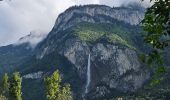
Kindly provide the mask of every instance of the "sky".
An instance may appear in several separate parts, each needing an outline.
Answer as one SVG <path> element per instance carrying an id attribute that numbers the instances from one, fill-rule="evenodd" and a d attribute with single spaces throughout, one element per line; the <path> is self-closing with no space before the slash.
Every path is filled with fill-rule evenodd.
<path id="1" fill-rule="evenodd" d="M 31 32 L 34 31 L 41 33 L 45 34 L 49 33 L 54 25 L 58 15 L 63 12 L 70 7 L 76 5 L 96 4 L 109 5 L 107 6 L 114 7 L 119 7 L 119 6 L 128 4 L 134 2 L 141 2 L 140 0 L 136 1 L 138 0 L 3 0 L 5 1 L 0 1 L 0 46 L 9 45 L 7 44 L 15 43 L 20 38 L 27 35 Z M 143 2 L 143 5 L 148 5 L 148 1 L 144 1 L 146 2 Z"/>

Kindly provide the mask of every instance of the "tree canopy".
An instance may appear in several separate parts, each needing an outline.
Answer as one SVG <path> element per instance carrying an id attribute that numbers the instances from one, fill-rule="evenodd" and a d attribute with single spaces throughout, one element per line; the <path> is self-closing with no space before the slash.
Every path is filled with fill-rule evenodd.
<path id="1" fill-rule="evenodd" d="M 163 79 L 159 76 L 161 76 L 166 72 L 166 68 L 164 62 L 163 55 L 162 55 L 165 49 L 169 46 L 170 40 L 170 1 L 168 0 L 155 0 L 153 5 L 146 10 L 145 16 L 142 22 L 143 29 L 147 32 L 146 36 L 144 38 L 146 43 L 147 43 L 152 46 L 153 50 L 152 48 L 153 51 L 149 53 L 146 60 L 149 65 L 154 64 L 155 67 L 156 65 L 156 68 L 154 68 L 154 72 L 155 74 L 153 77 L 153 82 L 155 83 L 159 83 L 159 81 Z M 151 0 L 152 3 L 153 0 Z M 157 78 L 159 77 L 160 79 Z"/>
<path id="2" fill-rule="evenodd" d="M 2 94 L 5 95 L 8 93 L 9 89 L 9 84 L 10 86 L 9 82 L 9 78 L 7 73 L 6 72 L 2 78 L 1 87 Z"/>
<path id="3" fill-rule="evenodd" d="M 62 86 L 61 81 L 61 77 L 58 70 L 54 72 L 51 77 L 48 77 L 44 79 L 45 83 L 46 91 L 46 96 L 47 100 L 73 100 L 72 97 L 70 86 L 70 85 L 67 84 L 67 85 Z"/>
<path id="4" fill-rule="evenodd" d="M 22 79 L 19 73 L 20 72 L 15 72 L 14 74 L 13 72 L 13 75 L 10 81 L 10 85 L 9 90 L 10 100 L 22 100 L 22 90 L 21 89 L 22 85 L 21 87 Z"/>

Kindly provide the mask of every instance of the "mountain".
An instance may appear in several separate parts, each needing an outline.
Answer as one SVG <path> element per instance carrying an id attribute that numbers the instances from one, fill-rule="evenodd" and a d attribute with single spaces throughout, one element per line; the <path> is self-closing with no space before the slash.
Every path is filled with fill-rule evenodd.
<path id="1" fill-rule="evenodd" d="M 149 48 L 143 43 L 142 36 L 145 34 L 142 30 L 139 24 L 143 18 L 145 10 L 141 8 L 139 9 L 135 6 L 130 8 L 124 7 L 112 8 L 107 6 L 101 5 L 87 5 L 83 6 L 75 6 L 68 9 L 66 11 L 59 15 L 53 28 L 46 38 L 37 44 L 34 49 L 26 51 L 25 49 L 20 51 L 21 57 L 26 55 L 26 59 L 18 60 L 17 64 L 14 70 L 20 71 L 23 77 L 23 100 L 43 100 L 45 99 L 43 79 L 52 73 L 57 69 L 61 72 L 64 82 L 70 83 L 73 91 L 73 95 L 75 100 L 99 100 L 112 99 L 119 96 L 130 95 L 136 93 L 143 88 L 145 84 L 150 80 L 151 74 L 147 66 L 140 61 L 139 56 L 142 53 L 148 52 Z M 4 51 L 6 53 L 14 47 L 5 46 L 7 47 L 1 47 L 0 51 Z M 13 50 L 9 53 L 11 57 L 20 58 L 15 50 Z M 0 56 L 13 62 L 13 59 L 9 59 L 7 56 L 1 56 L 4 54 L 0 52 Z M 16 50 L 20 50 L 19 48 L 24 44 L 16 46 Z M 24 51 L 28 53 L 22 53 L 21 51 Z M 7 48 L 7 50 L 3 50 L 3 48 Z M 12 55 L 13 52 L 16 55 Z M 20 39 L 23 40 L 24 38 Z"/>
<path id="2" fill-rule="evenodd" d="M 6 46 L 4 46 L 0 47 L 0 75 L 1 77 L 4 72 L 11 72 L 15 71 L 16 67 L 17 67 L 22 64 L 22 63 L 28 61 L 26 60 L 34 54 L 34 49 L 37 44 L 43 40 L 46 36 L 46 34 L 37 32 L 30 32 L 30 34 L 26 36 L 19 39 L 16 43 Z"/>
<path id="3" fill-rule="evenodd" d="M 117 22 L 123 22 L 126 24 L 135 25 L 139 24 L 140 22 L 143 18 L 144 14 L 144 10 L 135 10 L 132 8 L 111 8 L 107 6 L 89 5 L 86 6 L 78 6 L 72 7 L 66 10 L 64 13 L 60 14 L 55 24 L 53 29 L 47 37 L 45 41 L 46 41 L 43 45 L 45 47 L 37 47 L 41 49 L 43 49 L 39 51 L 41 52 L 39 53 L 43 53 L 43 50 L 45 50 L 46 47 L 50 45 L 51 46 L 53 46 L 53 44 L 51 41 L 55 41 L 50 38 L 55 38 L 52 36 L 55 36 L 58 32 L 58 34 L 62 32 L 59 32 L 67 29 L 69 29 L 68 28 L 77 24 L 81 22 L 99 23 L 108 23 L 113 24 Z M 47 40 L 48 40 L 50 41 L 48 42 Z M 115 20 L 116 22 L 114 22 Z"/>
<path id="4" fill-rule="evenodd" d="M 14 46 L 16 45 L 11 45 L 0 47 L 0 76 L 3 76 L 1 75 L 5 73 L 3 72 L 13 72 L 18 65 L 19 67 L 20 63 L 21 65 L 23 61 L 24 63 L 28 57 L 31 56 L 33 51 L 32 50 L 28 44 L 20 44 L 22 45 Z"/>
<path id="5" fill-rule="evenodd" d="M 112 8 L 105 6 L 91 5 L 86 6 L 78 6 L 72 7 L 67 10 L 59 16 L 52 30 L 48 35 L 46 39 L 39 44 L 36 48 L 36 60 L 42 62 L 46 61 L 46 63 L 51 65 L 36 65 L 28 68 L 24 73 L 32 73 L 33 69 L 36 72 L 41 71 L 45 73 L 49 72 L 53 69 L 60 69 L 64 75 L 65 81 L 69 82 L 71 85 L 75 94 L 75 98 L 81 98 L 83 95 L 88 98 L 90 92 L 91 96 L 94 92 L 94 98 L 102 97 L 101 92 L 107 92 L 102 95 L 110 95 L 110 93 L 117 93 L 113 91 L 128 92 L 133 92 L 142 87 L 144 83 L 148 80 L 150 76 L 144 65 L 138 60 L 138 54 L 140 51 L 137 46 L 141 42 L 138 39 L 138 43 L 135 43 L 137 38 L 140 37 L 140 29 L 138 25 L 142 19 L 144 14 L 144 10 L 136 10 L 129 8 Z M 88 93 L 85 94 L 87 77 L 87 63 L 89 53 L 91 56 L 90 60 L 91 64 L 90 71 L 91 69 L 91 79 L 88 87 Z M 53 59 L 58 60 L 60 61 L 53 63 L 53 60 L 49 60 L 52 62 L 48 62 L 43 59 L 52 59 L 52 55 L 53 53 Z M 63 58 L 69 64 L 62 63 L 61 58 Z M 77 75 L 72 75 L 73 72 Z M 70 69 L 68 74 L 66 72 Z M 54 57 L 61 56 L 58 58 Z M 56 66 L 52 68 L 55 64 Z"/>

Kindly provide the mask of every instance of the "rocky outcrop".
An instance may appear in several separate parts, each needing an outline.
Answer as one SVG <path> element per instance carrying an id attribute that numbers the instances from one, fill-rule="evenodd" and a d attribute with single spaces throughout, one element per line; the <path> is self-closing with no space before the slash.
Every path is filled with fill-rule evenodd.
<path id="1" fill-rule="evenodd" d="M 95 82 L 92 82 L 92 86 L 98 84 L 98 82 L 101 82 L 106 84 L 111 88 L 117 88 L 117 89 L 125 92 L 128 91 L 134 91 L 142 86 L 145 81 L 149 78 L 149 73 L 145 72 L 142 69 L 143 65 L 139 62 L 138 57 L 135 51 L 125 47 L 121 47 L 120 45 L 113 45 L 97 43 L 92 49 L 92 65 L 91 65 L 93 70 L 92 71 L 92 78 L 96 80 L 91 80 Z"/>
<path id="2" fill-rule="evenodd" d="M 135 10 L 131 10 L 134 8 L 111 8 L 107 6 L 90 5 L 88 6 L 84 6 L 72 7 L 67 10 L 59 16 L 55 24 L 54 29 L 59 30 L 64 30 L 76 24 L 77 23 L 85 21 L 86 22 L 91 22 L 96 23 L 94 22 L 114 23 L 108 19 L 103 18 L 106 17 L 107 17 L 111 19 L 115 19 L 119 21 L 124 21 L 122 22 L 128 23 L 132 25 L 136 25 L 139 24 L 142 19 L 143 19 L 144 13 L 143 11 Z M 76 18 L 73 17 L 77 16 L 76 17 Z"/>
<path id="3" fill-rule="evenodd" d="M 42 70 L 41 72 L 40 70 L 39 72 L 27 74 L 23 76 L 21 76 L 25 79 L 38 79 L 42 78 L 43 74 Z"/>

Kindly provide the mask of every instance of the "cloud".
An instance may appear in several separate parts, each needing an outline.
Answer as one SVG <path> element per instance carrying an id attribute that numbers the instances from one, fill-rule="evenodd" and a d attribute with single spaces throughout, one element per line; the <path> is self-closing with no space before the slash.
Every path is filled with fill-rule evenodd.
<path id="1" fill-rule="evenodd" d="M 76 5 L 95 4 L 104 4 L 112 7 L 115 6 L 119 6 L 125 3 L 126 2 L 127 3 L 132 2 L 137 0 L 9 0 L 5 0 L 0 2 L 0 46 L 5 45 L 16 42 L 19 38 L 24 36 L 28 34 L 32 31 L 38 31 L 44 33 L 48 33 L 52 28 L 58 15 L 65 10 L 71 6 Z"/>
<path id="2" fill-rule="evenodd" d="M 101 4 L 103 4 L 113 7 L 119 7 L 123 5 L 127 5 L 131 3 L 138 3 L 145 7 L 151 6 L 150 5 L 150 0 L 143 0 L 145 1 L 137 0 L 99 0 L 100 5 Z"/>
<path id="3" fill-rule="evenodd" d="M 24 43 L 28 43 L 31 48 L 34 49 L 39 42 L 41 42 L 45 37 L 46 39 L 47 34 L 46 33 L 42 33 L 41 31 L 41 33 L 37 31 L 31 31 L 33 32 L 29 32 L 31 33 L 21 38 L 15 43 L 12 45 L 16 46 L 14 45 L 19 45 Z"/>

